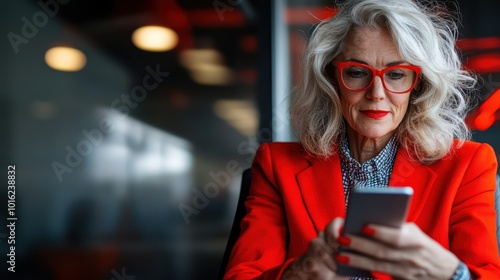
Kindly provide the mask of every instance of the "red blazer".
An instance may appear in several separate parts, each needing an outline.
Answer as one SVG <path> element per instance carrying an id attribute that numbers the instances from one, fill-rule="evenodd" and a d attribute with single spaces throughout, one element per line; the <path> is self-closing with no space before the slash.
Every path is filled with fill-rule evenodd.
<path id="1" fill-rule="evenodd" d="M 309 243 L 335 217 L 345 217 L 345 205 L 340 160 L 338 155 L 323 159 L 307 155 L 299 143 L 271 143 L 262 145 L 257 152 L 252 168 L 252 183 L 249 195 L 245 204 L 247 213 L 241 224 L 241 234 L 232 251 L 224 279 L 280 279 L 285 269 L 294 259 L 307 251 Z M 473 276 L 478 279 L 500 279 L 500 262 L 497 244 L 494 203 L 495 179 L 497 164 L 493 149 L 489 145 L 470 142 L 466 142 L 462 147 L 451 152 L 448 156 L 429 165 L 425 165 L 411 160 L 403 148 L 398 149 L 389 186 L 411 186 L 415 190 L 409 212 L 408 221 L 414 222 L 427 234 L 453 253 L 468 266 Z"/>

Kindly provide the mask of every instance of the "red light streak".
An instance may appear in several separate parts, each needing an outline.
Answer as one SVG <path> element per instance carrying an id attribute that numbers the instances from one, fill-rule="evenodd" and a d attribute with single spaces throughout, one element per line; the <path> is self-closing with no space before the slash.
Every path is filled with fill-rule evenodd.
<path id="1" fill-rule="evenodd" d="M 474 125 L 476 129 L 481 130 L 486 130 L 492 126 L 496 120 L 495 114 L 500 108 L 500 89 L 498 89 L 487 98 L 479 108 L 479 112 L 474 121 Z"/>
<path id="2" fill-rule="evenodd" d="M 470 56 L 464 63 L 464 66 L 469 69 L 473 70 L 477 73 L 480 74 L 496 72 L 500 72 L 500 53 L 485 53 L 487 54 L 482 54 L 474 56 Z"/>
<path id="3" fill-rule="evenodd" d="M 498 37 L 486 37 L 484 38 L 467 38 L 461 39 L 457 41 L 457 47 L 461 49 L 462 51 L 479 50 L 485 50 L 496 49 L 500 48 L 500 38 Z"/>
<path id="4" fill-rule="evenodd" d="M 491 127 L 494 123 L 495 121 L 495 117 L 494 115 L 486 114 L 480 114 L 475 118 L 474 123 L 474 125 L 477 130 L 484 131 Z"/>

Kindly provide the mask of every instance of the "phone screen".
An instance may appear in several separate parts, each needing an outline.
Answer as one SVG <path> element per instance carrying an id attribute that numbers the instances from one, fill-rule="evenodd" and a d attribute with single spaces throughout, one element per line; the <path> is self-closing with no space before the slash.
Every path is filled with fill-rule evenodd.
<path id="1" fill-rule="evenodd" d="M 376 187 L 374 188 L 355 188 L 351 191 L 348 205 L 346 218 L 342 234 L 350 234 L 363 236 L 362 229 L 366 224 L 376 224 L 399 228 L 405 222 L 413 190 L 411 187 Z M 371 272 L 339 264 L 337 274 L 348 276 L 367 277 L 372 277 Z M 348 249 L 341 246 L 339 251 L 348 251 Z"/>

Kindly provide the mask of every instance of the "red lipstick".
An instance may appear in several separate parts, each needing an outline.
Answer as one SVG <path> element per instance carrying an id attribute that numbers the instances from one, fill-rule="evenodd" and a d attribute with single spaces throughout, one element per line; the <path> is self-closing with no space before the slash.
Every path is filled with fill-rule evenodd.
<path id="1" fill-rule="evenodd" d="M 376 119 L 380 119 L 386 116 L 389 112 L 390 111 L 372 110 L 364 110 L 360 112 L 371 118 Z"/>

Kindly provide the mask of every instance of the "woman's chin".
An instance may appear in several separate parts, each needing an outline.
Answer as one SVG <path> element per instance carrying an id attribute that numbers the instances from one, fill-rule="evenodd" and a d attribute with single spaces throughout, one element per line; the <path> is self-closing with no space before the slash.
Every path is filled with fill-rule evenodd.
<path id="1" fill-rule="evenodd" d="M 386 130 L 376 130 L 368 129 L 370 130 L 365 130 L 359 129 L 361 130 L 356 130 L 355 133 L 359 135 L 358 136 L 365 138 L 374 139 L 384 139 L 389 138 L 394 134 L 394 130 L 384 129 Z"/>

